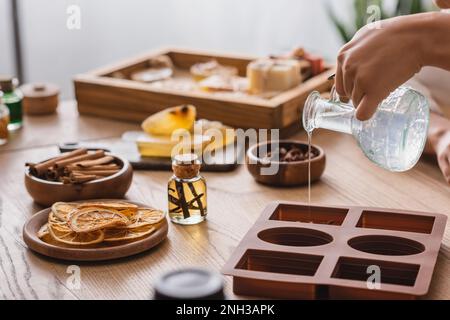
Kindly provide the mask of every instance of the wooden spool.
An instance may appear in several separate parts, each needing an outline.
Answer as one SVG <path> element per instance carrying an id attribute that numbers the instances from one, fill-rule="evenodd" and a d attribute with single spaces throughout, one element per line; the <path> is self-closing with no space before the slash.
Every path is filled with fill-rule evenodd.
<path id="1" fill-rule="evenodd" d="M 51 114 L 55 112 L 58 106 L 59 87 L 53 84 L 49 83 L 36 83 L 34 84 L 26 84 L 21 87 L 24 97 L 23 102 L 23 106 L 25 114 L 30 115 L 44 115 Z"/>

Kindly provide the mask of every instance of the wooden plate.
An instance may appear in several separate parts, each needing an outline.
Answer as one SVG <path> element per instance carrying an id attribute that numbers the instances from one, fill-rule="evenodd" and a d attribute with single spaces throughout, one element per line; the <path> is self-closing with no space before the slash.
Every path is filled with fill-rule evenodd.
<path id="1" fill-rule="evenodd" d="M 56 246 L 45 242 L 37 237 L 37 233 L 41 226 L 47 222 L 51 208 L 47 208 L 33 215 L 25 224 L 23 230 L 23 239 L 30 249 L 43 255 L 58 259 L 73 261 L 102 261 L 126 257 L 146 251 L 158 245 L 167 237 L 168 229 L 167 219 L 164 219 L 161 227 L 149 236 L 137 241 L 114 246 L 91 248 L 71 248 Z M 142 207 L 149 207 L 142 203 L 130 202 Z"/>

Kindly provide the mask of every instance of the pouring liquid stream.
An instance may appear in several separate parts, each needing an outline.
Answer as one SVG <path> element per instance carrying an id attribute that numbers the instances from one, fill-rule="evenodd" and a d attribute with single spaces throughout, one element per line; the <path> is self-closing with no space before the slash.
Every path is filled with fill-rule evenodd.
<path id="1" fill-rule="evenodd" d="M 311 215 L 311 152 L 312 146 L 311 148 L 312 142 L 312 132 L 307 131 L 308 139 L 308 216 L 309 222 L 313 222 Z"/>

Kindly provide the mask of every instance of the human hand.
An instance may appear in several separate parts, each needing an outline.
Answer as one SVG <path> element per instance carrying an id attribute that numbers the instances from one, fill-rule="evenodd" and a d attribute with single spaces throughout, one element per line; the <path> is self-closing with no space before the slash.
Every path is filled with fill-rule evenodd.
<path id="1" fill-rule="evenodd" d="M 450 184 L 450 129 L 441 134 L 435 138 L 432 142 L 433 147 L 436 153 L 439 166 L 448 184 Z"/>
<path id="2" fill-rule="evenodd" d="M 424 64 L 423 54 L 427 49 L 422 40 L 426 39 L 428 30 L 426 26 L 433 17 L 428 14 L 415 15 L 398 17 L 378 22 L 380 25 L 370 24 L 359 30 L 352 40 L 342 48 L 338 56 L 338 62 L 336 76 L 336 90 L 340 96 L 351 98 L 356 109 L 356 118 L 363 121 L 372 117 L 381 101 L 387 97 L 390 93 L 410 79 L 415 73 L 419 72 Z"/>
<path id="3" fill-rule="evenodd" d="M 450 8 L 450 0 L 435 0 L 436 5 L 440 8 L 442 9 L 446 9 Z"/>

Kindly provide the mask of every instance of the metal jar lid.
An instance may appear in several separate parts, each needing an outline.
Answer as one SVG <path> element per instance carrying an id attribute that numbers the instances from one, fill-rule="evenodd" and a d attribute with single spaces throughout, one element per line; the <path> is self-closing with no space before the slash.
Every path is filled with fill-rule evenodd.
<path id="1" fill-rule="evenodd" d="M 184 299 L 191 300 L 224 300 L 223 283 L 221 276 L 215 273 L 206 270 L 195 268 L 189 268 L 168 273 L 159 279 L 155 287 L 155 300 L 180 300 Z"/>

